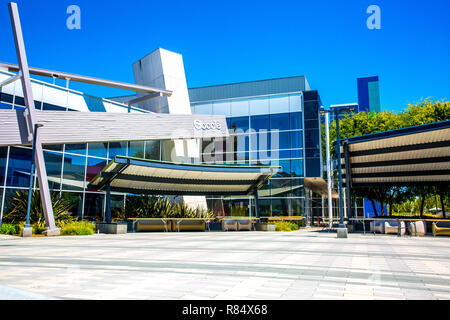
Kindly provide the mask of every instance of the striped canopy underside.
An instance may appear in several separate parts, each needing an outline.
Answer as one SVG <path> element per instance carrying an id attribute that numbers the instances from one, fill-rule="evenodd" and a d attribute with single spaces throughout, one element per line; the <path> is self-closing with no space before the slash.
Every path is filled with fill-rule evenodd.
<path id="1" fill-rule="evenodd" d="M 402 134 L 401 128 L 398 133 L 394 131 L 391 138 L 386 133 L 386 137 L 370 139 L 348 139 L 349 162 L 351 171 L 351 183 L 352 187 L 383 184 L 388 185 L 427 185 L 448 184 L 450 180 L 450 121 L 445 121 L 435 128 L 428 125 L 409 128 L 407 134 Z M 344 147 L 341 145 L 342 163 L 344 182 L 346 177 Z M 431 128 L 426 130 L 423 128 Z"/>
<path id="2" fill-rule="evenodd" d="M 190 195 L 242 195 L 253 194 L 255 190 L 279 170 L 279 167 L 255 166 L 221 166 L 180 164 L 122 157 L 118 156 L 107 165 L 89 184 L 88 188 L 92 190 L 104 190 L 108 182 L 112 191 L 139 194 Z"/>

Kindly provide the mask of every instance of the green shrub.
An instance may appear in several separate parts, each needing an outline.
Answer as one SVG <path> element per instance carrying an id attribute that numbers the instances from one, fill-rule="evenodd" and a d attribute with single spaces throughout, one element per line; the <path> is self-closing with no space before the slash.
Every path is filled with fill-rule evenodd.
<path id="1" fill-rule="evenodd" d="M 276 222 L 275 223 L 275 227 L 276 231 L 291 231 L 298 230 L 299 228 L 298 224 L 294 223 L 295 222 L 283 221 L 278 221 Z"/>
<path id="2" fill-rule="evenodd" d="M 0 228 L 0 234 L 4 234 L 9 235 L 17 234 L 18 232 L 18 226 L 11 224 L 3 223 Z"/>
<path id="3" fill-rule="evenodd" d="M 61 235 L 89 235 L 94 234 L 95 229 L 95 225 L 92 223 L 85 221 L 74 221 L 76 222 L 71 222 L 64 225 L 61 229 Z"/>

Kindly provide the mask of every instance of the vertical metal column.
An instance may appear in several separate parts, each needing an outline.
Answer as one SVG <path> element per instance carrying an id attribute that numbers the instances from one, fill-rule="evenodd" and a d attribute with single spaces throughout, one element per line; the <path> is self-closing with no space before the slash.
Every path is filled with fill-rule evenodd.
<path id="1" fill-rule="evenodd" d="M 346 189 L 347 217 L 352 219 L 353 215 L 352 207 L 351 188 L 351 167 L 349 161 L 349 156 L 348 143 L 344 142 L 343 148 L 344 154 L 345 163 L 346 181 Z"/>
<path id="2" fill-rule="evenodd" d="M 259 201 L 258 198 L 258 190 L 256 187 L 254 191 L 255 208 L 255 214 L 257 219 L 260 219 Z"/>
<path id="3" fill-rule="evenodd" d="M 110 185 L 109 181 L 106 185 L 105 189 L 106 193 L 106 221 L 109 225 L 111 222 L 111 196 L 110 189 Z"/>
<path id="4" fill-rule="evenodd" d="M 28 141 L 32 142 L 36 122 L 35 109 L 28 66 L 22 32 L 18 11 L 16 3 L 9 3 L 8 5 L 15 43 L 18 62 L 21 75 L 21 80 L 26 108 L 24 114 L 26 118 L 28 133 Z M 60 231 L 55 224 L 51 199 L 49 188 L 42 147 L 39 136 L 37 133 L 35 142 L 36 146 L 35 161 L 43 210 L 46 222 L 47 229 L 45 232 L 46 236 L 59 235 Z"/>
<path id="5" fill-rule="evenodd" d="M 326 160 L 327 172 L 328 206 L 328 211 L 330 222 L 330 228 L 332 228 L 333 222 L 333 215 L 332 194 L 332 170 L 330 153 L 330 149 L 329 124 L 329 112 L 325 113 L 325 119 L 326 141 Z"/>

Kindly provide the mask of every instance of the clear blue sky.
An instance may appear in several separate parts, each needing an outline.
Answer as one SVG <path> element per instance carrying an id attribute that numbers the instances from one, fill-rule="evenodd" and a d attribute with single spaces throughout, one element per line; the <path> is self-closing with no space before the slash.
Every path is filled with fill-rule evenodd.
<path id="1" fill-rule="evenodd" d="M 324 105 L 357 101 L 356 77 L 379 75 L 382 109 L 399 110 L 423 98 L 450 99 L 450 24 L 448 20 L 450 9 L 450 0 L 409 1 L 403 0 L 348 0 L 244 1 L 226 0 L 188 1 L 134 1 L 50 0 L 44 1 L 18 0 L 29 64 L 33 66 L 133 83 L 132 63 L 159 47 L 183 54 L 188 86 L 191 87 L 306 74 L 312 89 L 319 89 Z M 0 0 L 0 34 L 1 40 L 0 61 L 17 63 L 7 6 L 8 1 Z M 66 26 L 67 6 L 75 4 L 81 8 L 81 30 L 68 30 Z M 381 7 L 381 30 L 368 30 L 366 9 L 371 3 Z M 84 85 L 70 86 L 99 96 L 113 96 L 125 92 Z"/>

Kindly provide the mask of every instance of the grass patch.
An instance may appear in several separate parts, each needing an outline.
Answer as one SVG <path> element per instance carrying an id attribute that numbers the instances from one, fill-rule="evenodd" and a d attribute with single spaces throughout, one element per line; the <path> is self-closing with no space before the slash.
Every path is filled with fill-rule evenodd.
<path id="1" fill-rule="evenodd" d="M 276 231 L 294 231 L 299 229 L 299 228 L 298 224 L 294 222 L 284 221 L 279 221 L 275 222 L 275 227 Z"/>
<path id="2" fill-rule="evenodd" d="M 18 231 L 19 231 L 17 226 L 12 224 L 3 223 L 1 227 L 0 228 L 0 234 L 13 235 L 18 233 Z"/>
<path id="3" fill-rule="evenodd" d="M 92 223 L 84 221 L 78 221 L 74 222 L 68 223 L 61 227 L 61 235 L 90 235 L 94 234 L 95 230 L 95 225 Z"/>

